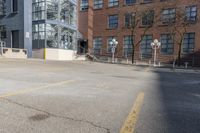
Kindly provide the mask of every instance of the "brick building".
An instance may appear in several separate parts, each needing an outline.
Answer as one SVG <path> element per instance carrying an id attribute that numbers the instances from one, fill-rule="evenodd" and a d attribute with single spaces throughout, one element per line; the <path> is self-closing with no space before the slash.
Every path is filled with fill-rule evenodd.
<path id="1" fill-rule="evenodd" d="M 150 44 L 154 39 L 158 39 L 162 44 L 158 52 L 159 61 L 168 63 L 178 59 L 180 54 L 181 63 L 188 62 L 192 65 L 200 65 L 200 30 L 199 13 L 200 1 L 196 0 L 80 0 L 78 4 L 79 10 L 78 8 L 79 25 L 78 23 L 79 32 L 83 35 L 83 40 L 80 40 L 79 45 L 80 49 L 82 48 L 87 49 L 91 52 L 97 55 L 107 57 L 111 56 L 111 49 L 109 42 L 115 37 L 119 43 L 116 52 L 116 56 L 123 59 L 132 58 L 133 49 L 134 48 L 134 56 L 135 60 L 145 60 L 143 61 L 151 60 L 153 56 L 153 52 Z M 135 46 L 133 47 L 132 42 Z"/>

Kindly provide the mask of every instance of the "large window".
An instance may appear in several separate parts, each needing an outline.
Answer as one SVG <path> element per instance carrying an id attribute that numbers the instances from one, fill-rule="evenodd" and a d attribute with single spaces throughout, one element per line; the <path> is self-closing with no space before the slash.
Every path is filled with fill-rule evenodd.
<path id="1" fill-rule="evenodd" d="M 12 0 L 12 12 L 14 12 L 14 13 L 18 11 L 18 0 Z"/>
<path id="2" fill-rule="evenodd" d="M 58 1 L 51 0 L 47 0 L 46 3 L 47 17 L 47 19 L 52 20 L 54 20 L 58 18 Z"/>
<path id="3" fill-rule="evenodd" d="M 76 25 L 77 20 L 76 17 L 77 15 L 76 14 L 77 10 L 76 12 L 76 6 L 67 0 L 61 0 L 61 10 L 60 14 L 61 18 L 61 21 L 67 23 L 65 24 L 74 25 L 72 26 Z"/>
<path id="4" fill-rule="evenodd" d="M 34 0 L 32 6 L 33 10 L 32 8 L 33 12 L 32 15 L 33 13 L 32 18 L 34 20 L 44 20 L 45 18 L 45 1 L 41 0 Z"/>
<path id="5" fill-rule="evenodd" d="M 153 1 L 154 0 L 143 0 L 143 3 L 149 3 Z"/>
<path id="6" fill-rule="evenodd" d="M 197 18 L 197 6 L 188 6 L 190 7 L 186 7 L 186 20 L 190 22 L 196 22 Z"/>
<path id="7" fill-rule="evenodd" d="M 72 30 L 65 27 L 60 27 L 61 29 L 61 33 L 59 38 L 58 38 L 59 48 L 64 49 L 73 49 L 73 44 L 74 40 L 73 36 L 74 38 L 74 31 L 72 31 Z M 60 37 L 62 39 L 59 40 Z"/>
<path id="8" fill-rule="evenodd" d="M 118 6 L 119 4 L 119 0 L 108 0 L 108 5 L 109 7 Z"/>
<path id="9" fill-rule="evenodd" d="M 126 13 L 124 19 L 125 17 L 125 27 L 128 28 L 129 28 L 135 25 L 135 14 L 133 13 Z"/>
<path id="10" fill-rule="evenodd" d="M 0 0 L 0 16 L 4 16 L 5 14 L 5 0 Z"/>
<path id="11" fill-rule="evenodd" d="M 45 47 L 50 48 L 71 49 L 73 48 L 75 41 L 75 31 L 70 28 L 71 26 L 75 28 L 76 26 L 77 18 L 76 20 L 77 15 L 76 14 L 77 10 L 76 9 L 76 5 L 72 2 L 68 0 L 33 0 L 33 31 L 32 35 L 33 37 L 33 48 L 43 48 Z M 49 20 L 47 21 L 42 21 L 44 20 Z"/>
<path id="12" fill-rule="evenodd" d="M 52 48 L 68 49 L 72 49 L 73 47 L 73 43 L 74 31 L 65 27 L 60 26 L 53 24 L 47 24 L 41 23 L 43 24 L 33 24 L 33 48 L 45 48 L 43 47 Z M 46 45 L 45 47 L 45 43 L 46 41 Z"/>
<path id="13" fill-rule="evenodd" d="M 103 7 L 103 0 L 94 0 L 94 9 L 99 9 Z"/>
<path id="14" fill-rule="evenodd" d="M 137 0 L 125 0 L 125 4 L 127 5 L 131 5 L 136 3 Z"/>
<path id="15" fill-rule="evenodd" d="M 168 9 L 164 9 L 162 12 L 162 22 L 165 23 L 174 23 L 176 18 L 176 9 L 174 8 L 170 8 Z"/>
<path id="16" fill-rule="evenodd" d="M 88 0 L 81 0 L 80 9 L 81 11 L 88 10 L 88 5 L 89 7 L 88 3 Z"/>
<path id="17" fill-rule="evenodd" d="M 161 34 L 161 45 L 162 43 L 161 48 L 161 53 L 163 54 L 167 54 L 168 55 L 169 54 L 173 54 L 174 46 L 173 37 L 169 34 Z"/>
<path id="18" fill-rule="evenodd" d="M 124 56 L 127 57 L 132 55 L 133 49 L 132 45 L 133 41 L 133 37 L 129 35 L 130 36 L 124 36 Z"/>
<path id="19" fill-rule="evenodd" d="M 118 15 L 112 15 L 108 16 L 108 27 L 112 29 L 113 28 L 117 28 L 118 26 Z"/>
<path id="20" fill-rule="evenodd" d="M 35 24 L 31 27 L 34 27 L 32 28 L 33 36 L 32 35 L 33 39 L 34 40 L 41 39 L 45 39 L 45 24 Z"/>
<path id="21" fill-rule="evenodd" d="M 184 38 L 182 49 L 182 52 L 185 53 L 193 53 L 194 52 L 195 40 L 195 33 L 185 33 Z"/>
<path id="22" fill-rule="evenodd" d="M 102 38 L 101 37 L 97 37 L 93 39 L 93 46 L 94 54 L 100 54 L 101 52 L 102 42 Z"/>
<path id="23" fill-rule="evenodd" d="M 150 11 L 148 11 L 143 14 L 142 19 L 142 25 L 152 25 L 154 20 L 154 11 L 152 10 Z"/>
<path id="24" fill-rule="evenodd" d="M 145 35 L 142 37 L 141 48 L 141 57 L 144 58 L 151 58 L 152 56 L 152 49 L 151 44 L 153 40 L 153 36 L 151 35 Z"/>
<path id="25" fill-rule="evenodd" d="M 33 24 L 32 27 L 32 33 L 33 47 L 32 45 L 33 49 L 38 48 L 44 48 L 45 46 L 45 24 Z"/>

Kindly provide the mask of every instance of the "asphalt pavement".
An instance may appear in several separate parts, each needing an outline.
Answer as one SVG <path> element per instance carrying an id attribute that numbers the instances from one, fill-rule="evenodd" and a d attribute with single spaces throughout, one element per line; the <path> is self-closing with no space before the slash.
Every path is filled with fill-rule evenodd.
<path id="1" fill-rule="evenodd" d="M 114 64 L 106 64 L 80 61 L 68 62 L 33 60 L 27 60 L 7 59 L 1 58 L 0 64 L 0 133 L 200 133 L 200 73 L 187 73 L 161 69 L 157 70 L 149 67 L 125 66 Z"/>

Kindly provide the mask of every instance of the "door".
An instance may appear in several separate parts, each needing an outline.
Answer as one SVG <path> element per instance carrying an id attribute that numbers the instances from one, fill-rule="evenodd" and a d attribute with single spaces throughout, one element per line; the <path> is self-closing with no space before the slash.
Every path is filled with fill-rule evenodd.
<path id="1" fill-rule="evenodd" d="M 13 32 L 12 30 L 12 48 L 19 48 L 19 31 L 18 30 L 14 30 Z"/>
<path id="2" fill-rule="evenodd" d="M 86 54 L 88 51 L 88 42 L 86 40 L 82 40 L 79 42 L 78 53 L 81 54 Z"/>

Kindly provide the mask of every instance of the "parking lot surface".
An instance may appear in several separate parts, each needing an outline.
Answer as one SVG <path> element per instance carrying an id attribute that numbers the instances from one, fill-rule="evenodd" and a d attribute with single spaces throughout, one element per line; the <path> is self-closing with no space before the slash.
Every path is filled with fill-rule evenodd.
<path id="1" fill-rule="evenodd" d="M 126 66 L 110 64 L 105 64 L 79 61 L 73 62 L 45 61 L 41 60 L 27 60 L 5 59 L 0 59 L 0 133 L 132 133 L 199 133 L 200 129 L 200 75 L 192 73 L 183 73 L 163 71 L 156 71 L 152 68 L 146 67 Z"/>

